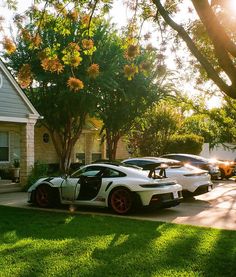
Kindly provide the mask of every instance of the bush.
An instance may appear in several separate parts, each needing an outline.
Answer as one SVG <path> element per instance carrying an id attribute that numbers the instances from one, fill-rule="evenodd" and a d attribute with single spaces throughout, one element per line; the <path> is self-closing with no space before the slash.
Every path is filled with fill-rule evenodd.
<path id="1" fill-rule="evenodd" d="M 43 177 L 47 177 L 48 170 L 48 166 L 47 164 L 43 164 L 39 162 L 35 162 L 34 167 L 32 167 L 32 169 L 28 177 L 27 182 L 24 188 L 25 192 L 32 184 L 34 184 L 36 180 Z"/>
<path id="2" fill-rule="evenodd" d="M 184 135 L 174 135 L 170 137 L 169 143 L 166 150 L 166 153 L 179 153 L 198 154 L 202 151 L 202 147 L 204 142 L 204 138 L 200 136 L 193 134 L 188 134 Z"/>

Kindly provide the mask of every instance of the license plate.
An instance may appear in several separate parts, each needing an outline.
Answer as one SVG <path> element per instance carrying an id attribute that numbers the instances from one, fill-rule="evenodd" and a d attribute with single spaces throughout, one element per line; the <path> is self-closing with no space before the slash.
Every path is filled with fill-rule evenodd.
<path id="1" fill-rule="evenodd" d="M 176 192 L 173 192 L 173 196 L 174 198 L 178 198 L 178 192 L 174 191 Z"/>

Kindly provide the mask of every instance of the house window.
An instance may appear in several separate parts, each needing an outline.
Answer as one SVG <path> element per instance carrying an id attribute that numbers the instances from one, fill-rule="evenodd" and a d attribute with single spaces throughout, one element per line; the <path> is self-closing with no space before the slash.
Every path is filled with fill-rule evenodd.
<path id="1" fill-rule="evenodd" d="M 8 162 L 9 160 L 9 134 L 6 132 L 0 132 L 0 162 Z"/>
<path id="2" fill-rule="evenodd" d="M 49 143 L 49 138 L 50 138 L 48 133 L 44 133 L 43 136 L 43 142 L 45 143 Z"/>
<path id="3" fill-rule="evenodd" d="M 102 156 L 101 153 L 92 153 L 92 161 L 94 161 L 101 160 Z"/>
<path id="4" fill-rule="evenodd" d="M 76 153 L 76 162 L 83 164 L 85 164 L 85 153 Z"/>

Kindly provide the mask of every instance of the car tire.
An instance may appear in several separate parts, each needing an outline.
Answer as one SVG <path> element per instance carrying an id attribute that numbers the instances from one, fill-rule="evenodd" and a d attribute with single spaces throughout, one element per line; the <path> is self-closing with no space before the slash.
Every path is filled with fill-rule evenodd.
<path id="1" fill-rule="evenodd" d="M 134 197 L 133 196 L 132 192 L 125 188 L 121 187 L 112 190 L 109 196 L 109 207 L 116 213 L 122 215 L 132 212 L 135 205 Z"/>
<path id="2" fill-rule="evenodd" d="M 54 203 L 55 205 L 55 199 L 57 196 L 57 194 L 55 198 L 54 197 L 53 190 L 49 185 L 43 184 L 39 186 L 38 186 L 35 192 L 35 204 L 40 207 L 43 208 L 45 208 L 52 207 Z"/>

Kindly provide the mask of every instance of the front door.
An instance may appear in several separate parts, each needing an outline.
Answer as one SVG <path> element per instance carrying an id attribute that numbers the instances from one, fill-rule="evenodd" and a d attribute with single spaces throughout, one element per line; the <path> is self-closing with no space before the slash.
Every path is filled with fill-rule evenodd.
<path id="1" fill-rule="evenodd" d="M 102 179 L 100 176 L 88 176 L 82 175 L 80 178 L 79 182 L 80 190 L 79 188 L 79 193 L 76 199 L 77 200 L 90 200 L 94 199 L 97 195 L 101 187 Z"/>

